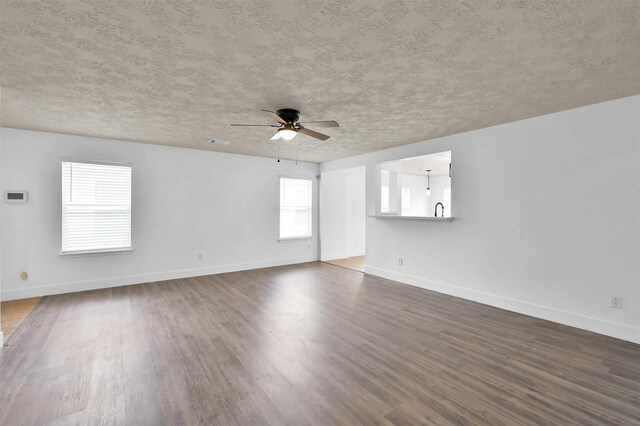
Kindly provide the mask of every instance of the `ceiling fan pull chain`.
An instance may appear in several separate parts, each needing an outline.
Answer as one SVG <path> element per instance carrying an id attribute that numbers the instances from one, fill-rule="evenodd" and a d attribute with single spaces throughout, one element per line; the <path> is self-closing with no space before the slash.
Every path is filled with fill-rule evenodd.
<path id="1" fill-rule="evenodd" d="M 277 162 L 279 163 L 280 161 L 279 146 L 280 141 L 278 138 L 277 143 L 277 158 L 278 156 Z"/>

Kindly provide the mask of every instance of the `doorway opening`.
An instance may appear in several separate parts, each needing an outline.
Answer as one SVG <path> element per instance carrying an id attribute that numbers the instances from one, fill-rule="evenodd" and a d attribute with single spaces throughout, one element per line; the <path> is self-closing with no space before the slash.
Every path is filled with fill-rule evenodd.
<path id="1" fill-rule="evenodd" d="M 320 217 L 320 260 L 338 266 L 364 272 L 366 249 L 365 239 L 366 227 L 366 189 L 365 166 L 323 173 L 321 178 L 320 205 L 321 210 Z"/>

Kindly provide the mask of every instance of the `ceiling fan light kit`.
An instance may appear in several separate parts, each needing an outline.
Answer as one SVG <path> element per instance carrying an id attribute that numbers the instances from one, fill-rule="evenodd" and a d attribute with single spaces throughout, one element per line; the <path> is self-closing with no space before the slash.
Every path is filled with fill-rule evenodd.
<path id="1" fill-rule="evenodd" d="M 333 120 L 321 121 L 299 122 L 299 118 L 300 112 L 294 109 L 287 108 L 280 109 L 275 112 L 267 110 L 260 110 L 266 115 L 275 121 L 280 124 L 231 124 L 231 126 L 256 127 L 278 127 L 277 132 L 269 139 L 274 140 L 284 139 L 288 141 L 293 139 L 299 133 L 321 140 L 328 140 L 329 136 L 311 129 L 304 127 L 308 124 L 319 127 L 339 127 L 339 124 Z"/>
<path id="2" fill-rule="evenodd" d="M 281 138 L 285 140 L 289 140 L 293 139 L 296 135 L 298 131 L 299 130 L 295 128 L 293 124 L 287 123 L 281 128 L 280 128 L 272 138 L 272 140 Z"/>

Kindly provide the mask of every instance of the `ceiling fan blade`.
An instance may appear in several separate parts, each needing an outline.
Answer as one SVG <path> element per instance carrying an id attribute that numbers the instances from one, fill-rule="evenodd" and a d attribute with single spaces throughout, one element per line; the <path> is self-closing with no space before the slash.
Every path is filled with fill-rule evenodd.
<path id="1" fill-rule="evenodd" d="M 281 135 L 279 131 L 275 133 L 270 139 L 271 140 L 277 140 L 281 138 Z"/>
<path id="2" fill-rule="evenodd" d="M 329 139 L 329 136 L 306 128 L 302 128 L 298 130 L 298 132 L 317 139 L 324 140 L 322 141 Z"/>
<path id="3" fill-rule="evenodd" d="M 287 124 L 287 122 L 277 115 L 275 112 L 267 110 L 261 110 L 263 113 L 279 123 L 283 124 Z"/>
<path id="4" fill-rule="evenodd" d="M 334 120 L 329 120 L 327 121 L 317 121 L 299 122 L 299 124 L 304 125 L 305 125 L 309 124 L 314 126 L 315 127 L 326 127 L 324 128 L 333 127 L 339 127 L 339 124 Z"/>
<path id="5" fill-rule="evenodd" d="M 269 124 L 229 124 L 232 126 L 252 127 L 280 127 L 279 125 Z"/>

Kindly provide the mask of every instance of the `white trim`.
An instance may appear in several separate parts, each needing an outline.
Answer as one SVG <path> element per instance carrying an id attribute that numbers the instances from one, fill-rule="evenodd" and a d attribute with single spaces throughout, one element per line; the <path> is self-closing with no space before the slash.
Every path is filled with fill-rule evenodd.
<path id="1" fill-rule="evenodd" d="M 4 346 L 4 340 L 3 333 L 4 332 L 0 331 L 0 348 Z"/>
<path id="2" fill-rule="evenodd" d="M 336 252 L 332 252 L 324 254 L 321 254 L 320 259 L 322 261 L 326 261 L 353 257 L 360 256 L 365 256 L 364 250 L 357 251 L 351 252 L 346 251 Z"/>
<path id="3" fill-rule="evenodd" d="M 279 180 L 281 178 L 292 179 L 309 180 L 313 182 L 314 176 L 310 177 L 306 175 L 298 175 L 288 174 L 284 175 L 280 174 L 281 175 L 278 175 Z"/>
<path id="4" fill-rule="evenodd" d="M 593 332 L 632 342 L 640 344 L 640 328 L 633 327 L 625 324 L 616 323 L 591 317 L 508 298 L 452 285 L 433 281 L 411 275 L 404 274 L 380 268 L 365 266 L 365 273 L 450 295 L 515 312 Z"/>
<path id="5" fill-rule="evenodd" d="M 455 219 L 452 217 L 438 217 L 416 216 L 405 216 L 394 214 L 385 214 L 387 213 L 379 215 L 369 215 L 368 218 L 383 219 L 389 219 L 412 220 L 421 220 L 425 221 L 446 222 L 450 222 Z"/>
<path id="6" fill-rule="evenodd" d="M 4 301 L 26 298 L 75 292 L 81 291 L 116 287 L 137 284 L 183 278 L 223 273 L 270 267 L 317 261 L 317 257 L 313 255 L 306 256 L 240 263 L 161 272 L 156 273 L 119 276 L 95 280 L 61 283 L 45 286 L 15 289 L 11 290 L 3 290 L 0 298 Z"/>
<path id="7" fill-rule="evenodd" d="M 136 250 L 132 247 L 125 247 L 123 248 L 110 249 L 96 250 L 84 250 L 74 251 L 60 252 L 58 255 L 62 257 L 76 256 L 91 255 L 114 254 L 125 252 L 132 252 Z"/>
<path id="8" fill-rule="evenodd" d="M 312 239 L 314 238 L 312 234 L 308 236 L 289 237 L 278 238 L 279 243 L 280 242 L 284 241 L 297 240 Z"/>
<path id="9" fill-rule="evenodd" d="M 346 251 L 340 251 L 342 252 L 338 252 L 322 253 L 320 257 L 321 261 L 326 261 L 331 260 L 342 259 L 348 257 L 349 257 Z"/>
<path id="10" fill-rule="evenodd" d="M 65 162 L 76 163 L 93 164 L 102 165 L 109 165 L 113 166 L 128 167 L 132 168 L 132 162 L 114 162 L 110 161 L 90 160 L 78 160 L 71 158 L 67 158 L 63 157 L 60 161 L 61 163 Z"/>

